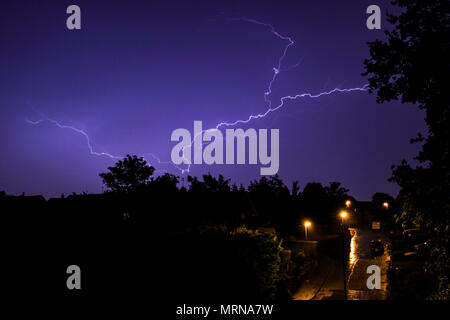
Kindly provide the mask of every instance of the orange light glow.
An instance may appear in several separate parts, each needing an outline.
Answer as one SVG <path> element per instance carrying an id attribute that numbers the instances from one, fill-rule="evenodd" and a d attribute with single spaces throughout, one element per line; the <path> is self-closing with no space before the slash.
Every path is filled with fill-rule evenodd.
<path id="1" fill-rule="evenodd" d="M 347 211 L 341 211 L 340 214 L 339 214 L 342 219 L 345 219 L 348 215 Z"/>
<path id="2" fill-rule="evenodd" d="M 352 229 L 350 229 L 352 236 L 350 244 L 349 263 L 349 267 L 352 271 L 353 273 L 353 268 L 354 268 L 358 260 L 358 257 L 357 252 L 358 246 L 356 240 L 356 239 L 358 235 L 357 229 L 350 228 Z"/>

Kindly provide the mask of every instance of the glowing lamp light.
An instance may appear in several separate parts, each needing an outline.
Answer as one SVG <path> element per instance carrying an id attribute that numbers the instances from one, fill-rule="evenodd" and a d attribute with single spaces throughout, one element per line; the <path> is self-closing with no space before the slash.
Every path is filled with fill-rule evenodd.
<path id="1" fill-rule="evenodd" d="M 311 225 L 311 222 L 310 221 L 306 221 L 304 222 L 305 230 L 305 239 L 308 240 L 308 227 L 312 226 Z"/>
<path id="2" fill-rule="evenodd" d="M 340 214 L 339 214 L 342 219 L 345 219 L 348 215 L 349 214 L 345 211 L 341 211 Z"/>

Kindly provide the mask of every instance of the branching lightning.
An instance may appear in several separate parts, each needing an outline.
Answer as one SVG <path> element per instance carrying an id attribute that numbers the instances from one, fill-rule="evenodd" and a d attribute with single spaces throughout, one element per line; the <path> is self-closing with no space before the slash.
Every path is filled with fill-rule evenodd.
<path id="1" fill-rule="evenodd" d="M 84 131 L 75 127 L 67 125 L 63 125 L 61 124 L 57 121 L 52 119 L 46 118 L 45 120 L 47 121 L 62 129 L 69 129 L 74 131 L 84 136 L 89 150 L 91 155 L 102 156 L 106 156 L 114 160 L 119 159 L 121 159 L 121 157 L 112 155 L 112 154 L 105 152 L 97 152 L 93 149 L 89 135 Z M 25 121 L 31 124 L 36 125 L 42 123 L 44 120 L 42 119 L 41 119 L 37 121 L 32 121 L 26 118 Z"/>
<path id="2" fill-rule="evenodd" d="M 296 100 L 302 98 L 309 98 L 314 99 L 338 93 L 363 92 L 368 90 L 368 83 L 361 87 L 347 88 L 335 88 L 331 90 L 317 93 L 300 93 L 293 95 L 289 95 L 281 97 L 278 104 L 273 107 L 273 102 L 269 98 L 272 93 L 272 87 L 281 72 L 297 67 L 298 63 L 283 70 L 282 65 L 285 58 L 290 47 L 296 44 L 291 37 L 281 35 L 271 24 L 264 23 L 253 19 L 242 18 L 239 20 L 266 27 L 273 35 L 282 40 L 288 42 L 284 47 L 281 55 L 273 69 L 273 74 L 264 95 L 264 99 L 267 107 L 266 111 L 258 114 L 251 114 L 246 118 L 237 120 L 230 122 L 221 122 L 216 125 L 215 130 L 224 127 L 231 127 L 240 124 L 246 124 L 253 120 L 263 118 L 271 113 L 280 109 L 285 105 L 285 101 L 292 100 Z M 108 157 L 112 160 L 122 159 L 124 156 L 113 155 L 107 152 L 96 152 L 93 147 L 89 135 L 84 131 L 78 128 L 71 126 L 62 124 L 55 120 L 48 118 L 35 121 L 25 119 L 29 124 L 38 125 L 45 121 L 47 121 L 62 129 L 69 129 L 79 134 L 83 135 L 86 141 L 88 149 L 91 155 Z M 190 163 L 186 168 L 182 168 L 169 161 L 162 161 L 159 157 L 152 153 L 145 153 L 142 157 L 148 162 L 145 156 L 149 155 L 159 164 L 168 164 L 173 166 L 183 174 L 190 171 Z M 202 130 L 202 134 L 212 129 Z M 195 137 L 188 147 L 192 147 Z M 157 170 L 163 172 L 167 172 L 167 170 Z"/>

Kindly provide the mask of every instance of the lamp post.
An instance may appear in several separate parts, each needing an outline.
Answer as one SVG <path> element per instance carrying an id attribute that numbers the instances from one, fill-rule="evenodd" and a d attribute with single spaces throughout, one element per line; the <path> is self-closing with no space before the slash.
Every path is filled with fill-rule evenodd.
<path id="1" fill-rule="evenodd" d="M 389 211 L 389 203 L 387 202 L 383 202 L 383 207 L 386 208 L 386 213 L 390 212 Z"/>
<path id="2" fill-rule="evenodd" d="M 349 208 L 351 204 L 351 201 L 349 200 L 348 199 L 345 203 L 347 208 Z"/>
<path id="3" fill-rule="evenodd" d="M 344 288 L 344 299 L 347 300 L 347 280 L 346 267 L 345 248 L 345 240 L 344 225 L 344 221 L 348 216 L 348 215 L 347 211 L 343 210 L 338 214 L 341 218 L 342 241 L 342 258 L 343 268 Z"/>
<path id="4" fill-rule="evenodd" d="M 309 221 L 305 221 L 304 225 L 305 229 L 305 239 L 308 240 L 308 227 L 312 226 L 311 225 L 311 222 Z"/>
<path id="5" fill-rule="evenodd" d="M 344 219 L 346 219 L 348 215 L 347 211 L 343 210 L 342 210 L 339 215 L 341 218 L 341 224 L 343 228 L 344 226 Z"/>

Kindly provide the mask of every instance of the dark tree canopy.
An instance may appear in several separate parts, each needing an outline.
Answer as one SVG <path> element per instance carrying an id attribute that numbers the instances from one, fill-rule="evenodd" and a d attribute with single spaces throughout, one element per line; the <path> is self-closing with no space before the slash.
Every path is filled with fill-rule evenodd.
<path id="1" fill-rule="evenodd" d="M 124 192 L 128 193 L 136 190 L 140 187 L 145 186 L 154 171 L 154 167 L 150 166 L 143 158 L 139 158 L 135 155 L 127 155 L 123 160 L 119 160 L 113 167 L 108 167 L 109 172 L 105 173 L 100 173 L 99 175 L 103 180 L 103 182 L 108 189 L 115 192 Z"/>
<path id="2" fill-rule="evenodd" d="M 412 142 L 423 142 L 423 147 L 417 158 L 422 164 L 414 169 L 405 161 L 394 168 L 391 180 L 401 187 L 400 195 L 408 204 L 402 217 L 410 220 L 421 221 L 428 229 L 445 228 L 448 224 L 450 193 L 450 160 L 449 156 L 450 142 L 450 120 L 449 91 L 446 84 L 450 70 L 449 65 L 450 5 L 448 1 L 435 0 L 419 1 L 396 0 L 392 2 L 404 9 L 399 16 L 390 15 L 388 20 L 395 28 L 391 31 L 386 31 L 387 41 L 377 40 L 369 43 L 370 58 L 365 60 L 366 72 L 363 74 L 368 76 L 371 91 L 376 92 L 378 103 L 401 98 L 401 101 L 416 104 L 427 113 L 425 120 L 429 130 L 425 137 L 420 134 Z"/>
<path id="3" fill-rule="evenodd" d="M 450 114 L 448 82 L 449 69 L 450 2 L 446 0 L 427 0 L 423 1 L 395 0 L 393 4 L 402 8 L 399 16 L 389 15 L 387 20 L 394 26 L 393 30 L 384 32 L 388 39 L 369 42 L 370 58 L 364 61 L 366 71 L 363 75 L 368 76 L 370 91 L 376 93 L 378 103 L 399 99 L 404 103 L 416 104 L 421 109 L 425 111 L 425 121 L 429 130 L 426 135 L 419 134 L 412 142 L 422 142 L 423 146 L 417 158 L 421 164 L 413 168 L 405 161 L 393 168 L 393 175 L 390 180 L 398 184 L 401 188 L 398 199 L 404 204 L 397 220 L 405 225 L 417 224 L 434 235 L 434 254 L 437 262 L 427 269 L 434 273 L 439 280 L 437 297 L 450 297 L 448 282 L 449 259 L 448 252 L 450 204 L 450 160 L 449 156 L 450 142 Z"/>
<path id="4" fill-rule="evenodd" d="M 387 41 L 376 40 L 369 43 L 371 57 L 364 62 L 366 69 L 365 75 L 369 75 L 370 88 L 377 91 L 379 102 L 389 101 L 401 97 L 402 102 L 419 103 L 422 108 L 439 107 L 441 112 L 445 110 L 441 103 L 443 97 L 448 97 L 448 92 L 445 84 L 447 79 L 449 48 L 449 2 L 444 0 L 413 1 L 409 0 L 396 0 L 392 2 L 406 10 L 398 16 L 388 15 L 388 21 L 395 26 L 392 31 L 386 31 Z"/>
<path id="5" fill-rule="evenodd" d="M 349 189 L 342 187 L 340 182 L 330 182 L 330 185 L 324 188 L 329 198 L 333 198 L 338 199 L 346 196 Z"/>
<path id="6" fill-rule="evenodd" d="M 326 200 L 327 196 L 327 192 L 325 188 L 323 187 L 321 183 L 315 182 L 309 182 L 305 187 L 303 191 L 303 200 L 309 203 L 315 204 L 322 203 Z"/>
<path id="7" fill-rule="evenodd" d="M 425 119 L 429 133 L 425 139 L 421 134 L 415 141 L 425 141 L 424 147 L 418 158 L 423 162 L 431 161 L 430 165 L 443 166 L 448 170 L 449 163 L 450 123 L 449 92 L 448 88 L 449 62 L 450 50 L 449 46 L 450 26 L 450 2 L 443 0 L 414 1 L 408 0 L 397 0 L 392 3 L 404 8 L 404 12 L 398 16 L 390 15 L 388 21 L 394 25 L 394 30 L 385 32 L 387 41 L 376 40 L 368 43 L 370 50 L 370 58 L 364 61 L 366 71 L 363 75 L 368 76 L 371 92 L 376 92 L 378 103 L 399 99 L 403 102 L 416 104 L 427 113 Z"/>
<path id="8" fill-rule="evenodd" d="M 263 194 L 272 193 L 280 195 L 281 194 L 289 194 L 289 191 L 277 174 L 269 177 L 263 176 L 258 180 L 251 181 L 249 186 L 248 191 L 252 193 L 258 193 Z"/>
<path id="9" fill-rule="evenodd" d="M 394 198 L 388 194 L 380 192 L 376 192 L 372 197 L 372 203 L 377 206 L 381 206 L 384 202 L 388 202 L 390 206 L 394 202 Z"/>
<path id="10" fill-rule="evenodd" d="M 197 177 L 188 176 L 188 181 L 190 185 L 189 191 L 194 192 L 230 192 L 231 190 L 229 184 L 231 179 L 225 179 L 220 173 L 218 179 L 214 177 L 209 173 L 203 176 L 203 181 L 199 181 Z"/>
<path id="11" fill-rule="evenodd" d="M 159 176 L 155 178 L 151 178 L 151 181 L 147 183 L 147 188 L 148 186 L 149 191 L 155 191 L 161 193 L 169 193 L 167 194 L 178 192 L 179 177 L 168 173 L 164 173 L 166 174 Z"/>

